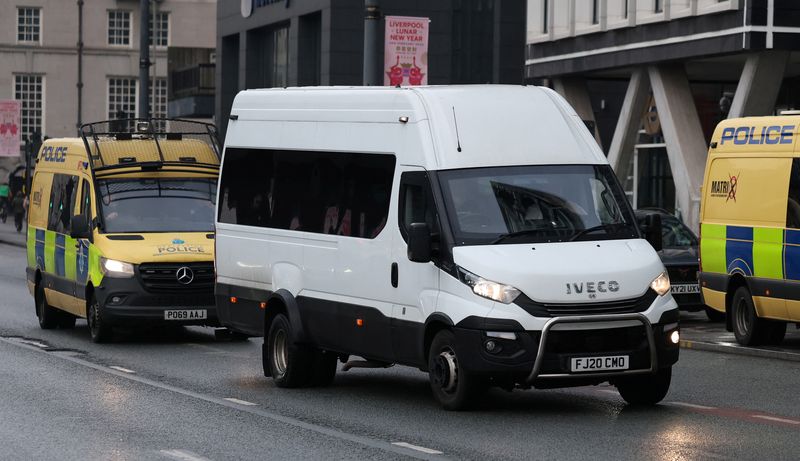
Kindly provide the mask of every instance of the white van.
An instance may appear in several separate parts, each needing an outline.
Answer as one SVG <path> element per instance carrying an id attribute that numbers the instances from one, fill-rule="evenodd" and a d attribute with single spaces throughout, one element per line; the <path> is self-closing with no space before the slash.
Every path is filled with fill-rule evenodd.
<path id="1" fill-rule="evenodd" d="M 663 399 L 670 385 L 671 368 L 678 358 L 678 308 L 670 294 L 669 279 L 655 250 L 643 237 L 614 173 L 582 121 L 563 99 L 545 87 L 491 86 L 300 88 L 241 91 L 235 99 L 227 131 L 218 196 L 216 251 L 216 292 L 219 321 L 236 332 L 264 336 L 263 371 L 282 387 L 331 384 L 340 361 L 355 355 L 366 360 L 348 362 L 344 368 L 404 364 L 428 371 L 434 395 L 447 410 L 465 408 L 487 386 L 550 388 L 612 382 L 628 403 L 653 404 Z M 655 247 L 660 245 L 660 223 L 654 218 L 646 231 Z"/>

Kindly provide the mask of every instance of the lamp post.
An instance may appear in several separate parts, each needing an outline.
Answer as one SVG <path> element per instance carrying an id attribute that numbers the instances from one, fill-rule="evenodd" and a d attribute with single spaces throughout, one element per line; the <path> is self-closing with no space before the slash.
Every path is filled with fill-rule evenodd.
<path id="1" fill-rule="evenodd" d="M 365 0 L 364 47 L 363 76 L 363 86 L 373 86 L 380 85 L 378 55 L 379 57 L 378 43 L 380 28 L 380 20 L 381 16 L 379 6 L 379 0 Z"/>

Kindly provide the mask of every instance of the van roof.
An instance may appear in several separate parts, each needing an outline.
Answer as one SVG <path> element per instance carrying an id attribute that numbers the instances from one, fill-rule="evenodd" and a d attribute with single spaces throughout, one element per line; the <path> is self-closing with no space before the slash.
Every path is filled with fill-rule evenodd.
<path id="1" fill-rule="evenodd" d="M 399 159 L 403 163 L 420 163 L 430 168 L 441 169 L 534 164 L 605 164 L 606 158 L 578 115 L 561 97 L 550 89 L 532 86 L 490 85 L 454 85 L 450 86 L 405 87 L 310 87 L 248 90 L 240 92 L 234 100 L 231 114 L 238 120 L 286 122 L 357 122 L 399 124 L 401 117 L 408 117 L 408 124 L 424 124 L 423 129 L 429 129 L 434 148 L 431 153 L 419 153 L 419 159 Z M 279 140 L 266 139 L 258 145 L 268 148 L 288 148 Z M 231 132 L 230 128 L 225 144 L 245 147 Z M 247 130 L 232 132 L 244 134 Z"/>
<path id="2" fill-rule="evenodd" d="M 800 121 L 800 116 L 769 116 L 734 118 L 721 121 L 717 126 L 711 139 L 709 152 L 713 154 L 728 153 L 745 153 L 749 155 L 761 153 L 794 152 L 798 133 L 798 125 Z"/>

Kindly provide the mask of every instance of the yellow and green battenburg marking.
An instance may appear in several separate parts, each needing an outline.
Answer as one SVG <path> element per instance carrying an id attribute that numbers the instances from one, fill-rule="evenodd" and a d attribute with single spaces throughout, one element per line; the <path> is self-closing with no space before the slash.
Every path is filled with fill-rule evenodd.
<path id="1" fill-rule="evenodd" d="M 98 263 L 100 255 L 96 247 L 84 240 L 76 240 L 64 234 L 28 226 L 28 232 L 27 258 L 29 267 L 37 267 L 43 272 L 71 281 L 83 284 L 90 280 L 97 286 L 104 277 Z"/>
<path id="2" fill-rule="evenodd" d="M 800 230 L 778 228 L 746 227 L 712 224 L 701 224 L 701 259 L 704 272 L 723 274 L 739 274 L 758 278 L 800 280 Z"/>

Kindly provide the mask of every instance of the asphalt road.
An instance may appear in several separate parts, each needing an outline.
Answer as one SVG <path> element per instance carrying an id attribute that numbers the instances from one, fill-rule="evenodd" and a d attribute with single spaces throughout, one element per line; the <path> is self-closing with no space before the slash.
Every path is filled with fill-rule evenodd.
<path id="1" fill-rule="evenodd" d="M 404 367 L 340 372 L 331 388 L 280 390 L 261 374 L 260 339 L 238 342 L 217 341 L 211 329 L 193 327 L 175 331 L 134 330 L 124 333 L 112 344 L 92 345 L 84 320 L 73 330 L 40 330 L 24 280 L 25 250 L 0 244 L 0 459 L 211 459 L 391 459 L 396 458 L 535 459 L 796 459 L 800 441 L 800 406 L 796 405 L 800 378 L 800 363 L 697 351 L 684 351 L 674 371 L 672 389 L 662 405 L 647 409 L 628 408 L 613 388 L 602 386 L 561 390 L 491 391 L 473 412 L 453 413 L 441 410 L 430 395 L 426 374 Z"/>

